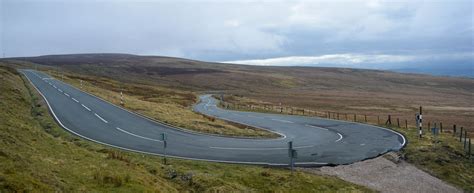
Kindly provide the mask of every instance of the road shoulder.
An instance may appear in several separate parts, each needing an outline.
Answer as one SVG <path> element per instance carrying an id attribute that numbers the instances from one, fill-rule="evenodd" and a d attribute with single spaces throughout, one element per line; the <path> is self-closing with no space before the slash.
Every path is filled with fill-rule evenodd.
<path id="1" fill-rule="evenodd" d="M 385 192 L 389 193 L 394 192 L 424 192 L 428 193 L 445 192 L 456 193 L 462 191 L 451 185 L 450 185 L 435 177 L 396 157 L 393 152 L 387 155 L 347 165 L 342 165 L 334 167 L 308 168 L 300 168 L 300 170 L 320 175 L 336 176 L 343 180 L 367 187 L 381 192 Z"/>

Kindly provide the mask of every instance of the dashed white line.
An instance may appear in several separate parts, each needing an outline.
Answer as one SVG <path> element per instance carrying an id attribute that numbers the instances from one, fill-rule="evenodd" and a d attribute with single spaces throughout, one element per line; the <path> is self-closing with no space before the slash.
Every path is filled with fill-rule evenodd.
<path id="1" fill-rule="evenodd" d="M 290 123 L 294 123 L 294 122 L 286 120 L 278 119 L 270 119 L 272 120 L 281 122 Z"/>
<path id="2" fill-rule="evenodd" d="M 72 98 L 72 100 L 78 103 L 79 101 L 74 98 Z"/>
<path id="3" fill-rule="evenodd" d="M 115 128 L 120 131 L 136 137 L 144 139 L 153 141 L 162 142 L 161 140 L 154 139 L 142 136 L 129 132 L 118 127 Z"/>
<path id="4" fill-rule="evenodd" d="M 93 114 L 105 123 L 108 123 L 108 121 L 107 121 L 97 114 L 95 113 Z"/>
<path id="5" fill-rule="evenodd" d="M 324 130 L 329 130 L 325 128 L 324 128 L 311 125 L 307 124 L 305 126 L 311 127 Z"/>
<path id="6" fill-rule="evenodd" d="M 70 95 L 66 93 L 63 94 L 66 95 L 68 97 L 70 97 Z"/>
<path id="7" fill-rule="evenodd" d="M 56 89 L 58 88 L 54 85 L 52 86 Z"/>
<path id="8" fill-rule="evenodd" d="M 58 89 L 59 92 L 64 92 L 60 89 Z"/>
<path id="9" fill-rule="evenodd" d="M 343 137 L 342 134 L 338 133 L 336 134 L 338 134 L 340 138 L 339 139 L 334 142 L 336 142 L 340 141 Z"/>
<path id="10" fill-rule="evenodd" d="M 92 110 L 83 104 L 81 104 L 83 107 L 89 111 L 90 111 Z"/>

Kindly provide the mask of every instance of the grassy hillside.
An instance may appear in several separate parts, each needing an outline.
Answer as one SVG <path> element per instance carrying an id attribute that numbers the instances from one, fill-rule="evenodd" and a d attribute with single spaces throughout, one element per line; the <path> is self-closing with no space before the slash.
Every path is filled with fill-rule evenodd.
<path id="1" fill-rule="evenodd" d="M 0 192 L 230 192 L 234 191 L 257 192 L 289 192 L 293 191 L 302 192 L 346 192 L 350 191 L 359 192 L 367 192 L 371 190 L 330 177 L 320 176 L 297 172 L 292 177 L 287 169 L 266 168 L 255 166 L 248 166 L 170 159 L 170 165 L 163 165 L 159 157 L 127 152 L 96 144 L 76 137 L 58 127 L 47 111 L 45 104 L 39 97 L 35 90 L 30 87 L 28 82 L 24 79 L 13 69 L 0 64 L 0 142 Z"/>
<path id="2" fill-rule="evenodd" d="M 196 103 L 198 98 L 195 93 L 156 86 L 143 85 L 139 84 L 123 83 L 110 79 L 91 76 L 64 73 L 59 76 L 55 73 L 49 73 L 53 76 L 74 86 L 104 99 L 117 105 L 121 105 L 125 108 L 162 122 L 188 130 L 211 134 L 241 137 L 266 138 L 275 138 L 280 136 L 278 134 L 264 130 L 217 119 L 193 112 L 192 105 Z M 121 104 L 120 96 L 120 92 L 124 93 L 123 98 L 124 104 Z"/>
<path id="3" fill-rule="evenodd" d="M 412 120 L 419 106 L 424 106 L 426 121 L 440 121 L 447 125 L 457 124 L 469 129 L 474 129 L 474 105 L 471 100 L 474 93 L 474 79 L 441 77 L 413 74 L 406 74 L 383 71 L 334 68 L 296 67 L 271 67 L 236 65 L 212 63 L 177 58 L 115 54 L 83 54 L 77 55 L 46 56 L 30 58 L 17 58 L 23 61 L 34 62 L 72 72 L 103 77 L 107 77 L 124 82 L 137 82 L 154 86 L 159 85 L 170 88 L 195 91 L 220 91 L 270 103 L 309 108 L 324 111 L 333 111 L 371 115 L 392 114 L 404 119 Z"/>

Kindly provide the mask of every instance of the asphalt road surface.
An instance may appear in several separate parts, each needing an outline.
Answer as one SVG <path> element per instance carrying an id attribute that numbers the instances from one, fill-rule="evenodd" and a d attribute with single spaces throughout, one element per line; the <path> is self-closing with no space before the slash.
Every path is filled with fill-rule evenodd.
<path id="1" fill-rule="evenodd" d="M 45 99 L 53 116 L 62 127 L 74 134 L 92 141 L 114 147 L 132 151 L 181 158 L 221 162 L 268 165 L 289 165 L 288 142 L 293 140 L 293 147 L 297 152 L 296 165 L 303 166 L 315 166 L 333 164 L 346 164 L 374 157 L 389 151 L 398 150 L 403 147 L 406 142 L 405 138 L 400 134 L 388 129 L 369 125 L 312 117 L 244 112 L 221 109 L 215 105 L 219 102 L 209 95 L 200 96 L 200 102 L 193 107 L 196 112 L 219 118 L 269 130 L 280 134 L 281 138 L 273 139 L 236 138 L 202 134 L 173 127 L 144 117 L 107 102 L 38 71 L 30 70 L 21 70 Z M 161 133 L 166 133 L 166 149 L 161 138 Z"/>

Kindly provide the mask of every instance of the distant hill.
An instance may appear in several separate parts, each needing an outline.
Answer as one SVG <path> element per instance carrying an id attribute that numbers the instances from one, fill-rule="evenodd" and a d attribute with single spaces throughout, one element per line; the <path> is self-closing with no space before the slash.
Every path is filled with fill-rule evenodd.
<path id="1" fill-rule="evenodd" d="M 149 81 L 200 90 L 207 90 L 211 89 L 224 90 L 240 89 L 253 90 L 258 86 L 257 90 L 278 88 L 285 89 L 299 89 L 308 90 L 325 88 L 330 89 L 350 89 L 371 90 L 385 86 L 404 85 L 437 85 L 441 87 L 450 87 L 454 85 L 472 90 L 472 81 L 461 78 L 454 78 L 438 77 L 416 74 L 406 74 L 387 71 L 358 69 L 314 67 L 278 67 L 226 64 L 200 61 L 178 58 L 155 56 L 143 56 L 124 54 L 74 54 L 72 55 L 52 55 L 35 57 L 11 58 L 50 66 L 59 66 L 63 69 L 126 80 L 134 80 Z M 400 69 L 397 71 L 412 72 L 408 70 Z"/>
<path id="2" fill-rule="evenodd" d="M 52 71 L 59 69 L 79 74 L 88 75 L 95 77 L 106 77 L 121 81 L 163 86 L 171 88 L 198 92 L 221 91 L 226 93 L 272 103 L 312 109 L 350 113 L 381 115 L 385 116 L 388 114 L 397 115 L 404 119 L 414 121 L 413 116 L 420 105 L 425 107 L 427 117 L 433 121 L 440 121 L 445 120 L 445 124 L 458 124 L 471 129 L 474 125 L 474 121 L 470 121 L 474 113 L 474 105 L 472 101 L 474 93 L 474 79 L 470 78 L 439 76 L 388 71 L 341 68 L 253 66 L 207 62 L 178 58 L 154 56 L 142 56 L 122 54 L 76 54 L 74 55 L 57 55 L 10 59 L 24 64 L 31 62 L 46 65 Z"/>

